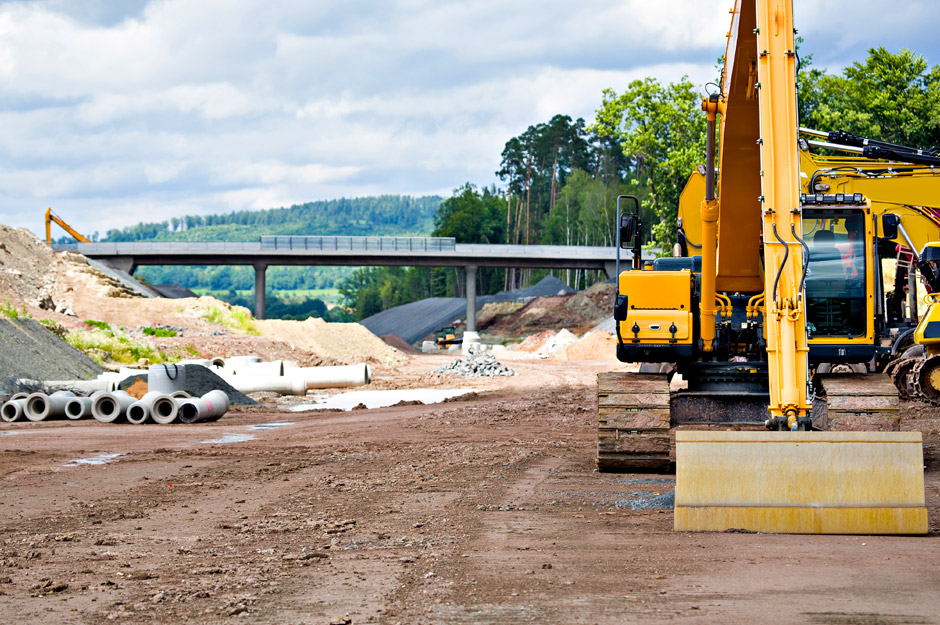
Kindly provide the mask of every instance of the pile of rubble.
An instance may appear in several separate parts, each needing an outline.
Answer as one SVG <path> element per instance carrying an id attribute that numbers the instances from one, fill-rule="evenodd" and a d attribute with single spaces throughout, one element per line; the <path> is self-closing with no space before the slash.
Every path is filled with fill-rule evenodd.
<path id="1" fill-rule="evenodd" d="M 471 346 L 467 358 L 457 359 L 449 364 L 436 369 L 433 373 L 438 374 L 454 374 L 466 377 L 482 377 L 515 376 L 519 374 L 496 360 L 494 356 L 475 346 Z"/>

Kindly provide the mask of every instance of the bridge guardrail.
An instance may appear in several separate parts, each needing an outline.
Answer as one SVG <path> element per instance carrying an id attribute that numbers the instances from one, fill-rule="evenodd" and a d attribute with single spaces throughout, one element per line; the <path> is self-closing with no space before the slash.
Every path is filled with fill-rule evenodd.
<path id="1" fill-rule="evenodd" d="M 303 250 L 352 251 L 454 251 L 456 247 L 456 239 L 449 237 L 386 237 L 364 236 L 304 236 L 266 235 L 261 237 L 261 250 L 278 250 L 282 249 Z"/>

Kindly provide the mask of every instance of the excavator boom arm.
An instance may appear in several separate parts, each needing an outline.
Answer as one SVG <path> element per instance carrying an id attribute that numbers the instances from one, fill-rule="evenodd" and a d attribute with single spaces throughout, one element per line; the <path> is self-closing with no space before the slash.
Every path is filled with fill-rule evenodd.
<path id="1" fill-rule="evenodd" d="M 90 242 L 90 240 L 79 233 L 63 220 L 52 212 L 51 208 L 47 208 L 45 215 L 46 239 L 47 244 L 52 244 L 51 229 L 51 223 L 54 222 L 64 229 L 68 233 L 80 242 Z"/>

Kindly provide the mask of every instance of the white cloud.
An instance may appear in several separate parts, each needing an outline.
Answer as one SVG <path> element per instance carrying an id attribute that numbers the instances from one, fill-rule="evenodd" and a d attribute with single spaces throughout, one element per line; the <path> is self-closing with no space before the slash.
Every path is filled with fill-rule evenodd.
<path id="1" fill-rule="evenodd" d="M 261 208 L 332 197 L 387 193 L 448 193 L 463 182 L 492 183 L 505 140 L 559 113 L 590 120 L 606 86 L 621 91 L 631 80 L 652 75 L 667 83 L 688 75 L 697 86 L 715 77 L 714 61 L 724 50 L 731 0 L 595 0 L 573 5 L 532 0 L 396 1 L 336 0 L 267 2 L 263 0 L 86 0 L 40 0 L 0 3 L 0 124 L 5 129 L 0 147 L 0 222 L 41 230 L 41 209 L 50 204 L 72 224 L 87 232 L 186 214 Z M 874 0 L 797 0 L 797 21 L 816 66 L 861 59 L 869 46 L 908 40 L 933 63 L 932 3 L 915 0 L 898 5 Z"/>

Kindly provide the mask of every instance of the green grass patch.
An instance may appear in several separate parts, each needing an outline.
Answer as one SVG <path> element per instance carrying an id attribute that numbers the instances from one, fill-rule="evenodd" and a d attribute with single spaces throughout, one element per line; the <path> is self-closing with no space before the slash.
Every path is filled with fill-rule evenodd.
<path id="1" fill-rule="evenodd" d="M 94 320 L 84 320 L 84 323 L 97 329 L 106 331 L 111 329 L 107 322 Z"/>
<path id="2" fill-rule="evenodd" d="M 160 337 L 177 337 L 177 331 L 167 328 L 163 328 L 143 327 L 142 329 L 143 333 L 147 336 Z"/>
<path id="3" fill-rule="evenodd" d="M 136 363 L 142 358 L 146 358 L 152 363 L 160 363 L 173 361 L 148 341 L 140 341 L 130 338 L 124 332 L 117 330 L 96 328 L 88 331 L 80 330 L 71 332 L 65 338 L 70 345 L 86 353 L 100 364 L 109 360 L 118 363 Z"/>
<path id="4" fill-rule="evenodd" d="M 255 319 L 247 309 L 240 307 L 228 307 L 212 306 L 201 317 L 212 323 L 223 325 L 237 332 L 252 335 L 258 335 L 260 334 L 255 323 Z"/>
<path id="5" fill-rule="evenodd" d="M 24 318 L 31 318 L 31 315 L 26 311 L 25 304 L 21 310 L 17 310 L 15 306 L 8 299 L 4 304 L 0 305 L 0 313 L 11 319 Z"/>

